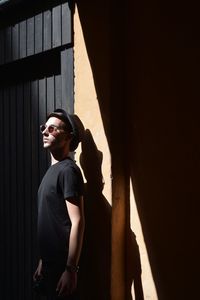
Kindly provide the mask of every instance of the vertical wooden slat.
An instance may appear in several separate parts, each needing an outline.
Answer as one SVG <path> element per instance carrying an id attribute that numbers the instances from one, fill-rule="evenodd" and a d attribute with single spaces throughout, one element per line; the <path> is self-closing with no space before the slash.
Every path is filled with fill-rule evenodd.
<path id="1" fill-rule="evenodd" d="M 44 31 L 44 51 L 47 50 L 51 49 L 52 47 L 52 15 L 51 10 L 48 10 L 44 12 L 43 16 L 44 22 L 44 27 L 43 25 Z"/>
<path id="2" fill-rule="evenodd" d="M 72 24 L 71 11 L 69 7 L 69 2 L 65 2 L 67 3 L 62 4 L 61 8 L 62 10 L 62 45 L 73 42 L 72 41 Z"/>
<path id="3" fill-rule="evenodd" d="M 12 40 L 11 27 L 7 27 L 5 30 L 5 62 L 10 62 L 12 58 Z"/>
<path id="4" fill-rule="evenodd" d="M 55 75 L 55 104 L 56 108 L 61 108 L 62 106 L 62 78 L 60 74 L 59 75 Z"/>
<path id="5" fill-rule="evenodd" d="M 34 54 L 34 17 L 32 17 L 27 19 L 27 56 L 29 56 Z"/>
<path id="6" fill-rule="evenodd" d="M 19 270 L 18 264 L 19 260 L 18 259 L 18 237 L 17 230 L 18 222 L 17 224 L 18 217 L 17 213 L 18 209 L 17 196 L 16 198 L 17 192 L 17 157 L 16 152 L 17 142 L 16 135 L 17 131 L 16 130 L 17 126 L 16 121 L 16 87 L 12 86 L 10 89 L 10 121 L 11 119 L 10 126 L 10 134 L 12 137 L 12 141 L 10 145 L 10 149 L 11 153 L 10 152 L 11 176 L 11 184 L 12 188 L 10 189 L 11 193 L 11 231 L 10 240 L 12 241 L 12 245 L 10 245 L 11 251 L 12 253 L 10 259 L 12 270 L 10 273 L 10 278 L 12 294 L 13 298 L 16 298 L 16 295 L 18 295 L 18 283 L 15 278 L 18 278 L 18 268 Z"/>
<path id="7" fill-rule="evenodd" d="M 38 160 L 39 156 L 38 149 L 39 129 L 39 93 L 38 80 L 34 80 L 31 84 L 31 100 L 32 120 L 31 126 L 32 142 L 32 166 L 33 174 L 32 179 L 33 177 L 33 182 L 32 189 L 35 191 L 34 187 L 37 187 L 39 183 L 39 178 L 37 178 L 37 172 L 39 164 Z"/>
<path id="8" fill-rule="evenodd" d="M 37 191 L 39 183 L 39 150 L 38 152 L 39 146 L 39 97 L 38 80 L 34 80 L 36 81 L 31 82 L 31 115 L 32 113 L 31 120 L 31 147 L 32 169 L 32 195 L 31 199 L 32 221 L 32 247 L 33 251 L 32 274 L 36 267 L 38 258 L 37 247 L 37 239 L 36 235 L 37 225 Z"/>
<path id="9" fill-rule="evenodd" d="M 54 101 L 54 76 L 52 76 L 47 78 L 47 115 L 54 110 L 55 106 Z"/>
<path id="10" fill-rule="evenodd" d="M 68 111 L 68 112 L 73 113 L 74 101 L 74 96 L 73 87 L 74 83 L 73 68 L 73 49 L 71 48 L 67 49 L 66 49 L 61 52 L 61 66 L 62 86 L 62 101 L 61 106 L 66 109 L 66 106 Z"/>
<path id="11" fill-rule="evenodd" d="M 31 123 L 30 125 L 31 119 L 30 93 L 30 82 L 26 82 L 24 85 L 24 104 L 23 108 L 24 120 L 23 126 L 24 128 L 24 153 L 26 154 L 26 158 L 24 162 L 24 175 L 26 182 L 24 189 L 24 195 L 25 199 L 24 204 L 24 213 L 25 217 L 24 218 L 26 226 L 25 227 L 25 256 L 24 258 L 25 262 L 25 271 L 24 269 L 25 277 L 25 282 L 26 286 L 25 293 L 25 299 L 30 299 L 31 295 L 32 277 L 29 270 L 32 270 L 32 266 L 31 259 L 32 253 L 30 245 L 31 245 L 31 225 L 32 221 L 31 214 L 32 216 L 31 209 L 31 182 L 32 178 L 31 173 L 32 172 L 31 165 Z"/>
<path id="12" fill-rule="evenodd" d="M 3 224 L 3 192 L 2 188 L 3 188 L 1 185 L 0 192 L 0 229 L 0 265 L 2 266 L 3 248 L 2 232 Z M 2 88 L 0 88 L 0 128 L 4 129 L 3 128 L 3 103 Z M 1 163 L 0 174 L 0 182 L 4 181 L 3 180 L 3 167 L 4 167 Z M 3 130 L 0 130 L 0 139 L 3 143 Z M 3 157 L 3 154 L 2 147 L 0 147 L 0 157 Z M 3 269 L 0 273 L 0 279 L 2 283 L 3 275 L 2 277 Z"/>
<path id="13" fill-rule="evenodd" d="M 35 16 L 35 52 L 36 54 L 42 52 L 43 48 L 43 18 L 42 13 L 41 13 Z"/>
<path id="14" fill-rule="evenodd" d="M 25 20 L 19 23 L 19 42 L 20 46 L 19 44 L 20 52 L 20 58 L 22 58 L 26 57 L 26 41 L 27 31 L 26 24 L 26 20 Z"/>
<path id="15" fill-rule="evenodd" d="M 54 7 L 52 11 L 53 27 L 53 48 L 57 47 L 61 45 L 61 32 L 62 34 L 61 27 L 61 5 Z"/>
<path id="16" fill-rule="evenodd" d="M 0 49 L 0 65 L 4 63 L 5 59 L 4 57 L 5 55 L 5 38 L 4 29 L 1 29 L 0 32 L 0 46 L 1 44 Z"/>
<path id="17" fill-rule="evenodd" d="M 2 293 L 4 296 L 5 288 L 5 254 L 6 250 L 5 245 L 5 209 L 4 211 L 5 202 L 4 197 L 5 199 L 5 178 L 4 173 L 5 167 L 5 163 L 4 159 L 1 160 L 0 175 L 1 184 L 0 193 L 1 200 L 0 203 L 0 231 L 1 235 L 0 236 L 0 260 L 1 266 L 0 273 L 0 277 L 2 285 Z M 3 143 L 4 139 L 5 128 L 4 119 L 4 96 L 3 89 L 1 89 L 0 92 L 0 125 L 2 129 L 1 131 L 0 129 L 0 138 Z M 0 154 L 3 159 L 4 157 L 4 147 L 0 147 Z"/>
<path id="18" fill-rule="evenodd" d="M 19 299 L 24 299 L 25 278 L 24 269 L 24 241 L 25 237 L 24 230 L 24 188 L 24 152 L 23 129 L 23 101 L 24 103 L 23 94 L 23 84 L 20 84 L 17 88 L 17 105 L 16 112 L 17 118 L 16 122 L 17 126 L 17 149 L 16 147 L 17 155 L 17 201 L 18 211 L 17 209 L 18 217 L 18 258 L 19 264 L 18 277 L 19 295 Z"/>
<path id="19" fill-rule="evenodd" d="M 10 278 L 10 258 L 11 254 L 10 249 L 11 251 L 10 238 L 10 123 L 9 118 L 4 117 L 4 130 L 6 130 L 6 134 L 4 136 L 4 141 L 3 145 L 4 149 L 4 169 L 5 183 L 4 181 L 5 192 L 3 202 L 4 200 L 4 219 L 5 241 L 5 246 L 6 252 L 4 253 L 5 265 L 4 275 L 5 277 L 5 290 L 7 290 L 11 287 L 9 286 Z M 9 104 L 9 90 L 6 88 L 4 91 L 4 116 L 9 116 L 10 109 Z"/>
<path id="20" fill-rule="evenodd" d="M 46 121 L 47 108 L 46 107 L 46 79 L 44 78 L 39 80 L 39 118 L 40 124 L 45 123 Z M 39 157 L 40 178 L 40 182 L 46 170 L 47 154 L 45 150 L 43 148 L 42 136 L 40 136 L 39 145 L 40 156 Z"/>
<path id="21" fill-rule="evenodd" d="M 17 60 L 19 57 L 19 24 L 15 24 L 14 26 L 13 24 L 12 31 L 12 56 L 13 60 Z"/>

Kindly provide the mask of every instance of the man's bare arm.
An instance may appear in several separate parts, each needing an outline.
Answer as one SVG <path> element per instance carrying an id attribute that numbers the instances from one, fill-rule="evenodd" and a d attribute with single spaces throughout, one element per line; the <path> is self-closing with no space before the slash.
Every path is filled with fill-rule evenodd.
<path id="1" fill-rule="evenodd" d="M 69 250 L 68 254 L 67 265 L 72 266 L 70 265 L 75 266 L 77 265 L 79 260 L 82 247 L 83 238 L 85 223 L 84 213 L 83 202 L 83 197 L 80 197 L 79 204 L 80 205 L 74 204 L 74 203 L 73 199 L 69 199 L 65 201 L 67 206 L 68 212 L 71 222 L 71 229 L 69 241 Z"/>
<path id="2" fill-rule="evenodd" d="M 58 283 L 57 288 L 58 296 L 64 296 L 72 293 L 76 289 L 77 281 L 76 267 L 78 264 L 81 252 L 82 247 L 85 222 L 83 204 L 83 197 L 81 197 L 77 206 L 76 202 L 72 199 L 67 199 L 66 202 L 67 207 L 69 216 L 71 221 L 71 228 L 69 240 L 69 249 L 67 261 L 67 269 L 63 273 Z M 71 267 L 71 272 L 70 270 Z"/>

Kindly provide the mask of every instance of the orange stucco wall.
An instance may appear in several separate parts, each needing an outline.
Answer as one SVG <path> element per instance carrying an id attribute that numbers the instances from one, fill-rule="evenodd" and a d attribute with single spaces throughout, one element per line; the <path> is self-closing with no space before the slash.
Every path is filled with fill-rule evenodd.
<path id="1" fill-rule="evenodd" d="M 93 205 L 91 213 L 95 212 L 95 217 L 99 216 L 98 223 L 104 216 L 107 224 L 103 229 L 104 243 L 102 260 L 107 280 L 99 277 L 99 283 L 103 282 L 98 291 L 101 299 L 124 300 L 175 300 L 196 299 L 198 292 L 197 262 L 199 238 L 199 130 L 199 50 L 200 41 L 198 31 L 199 25 L 198 8 L 195 1 L 185 4 L 181 1 L 170 1 L 161 3 L 157 1 L 125 1 L 119 5 L 114 1 L 92 1 L 86 0 L 77 2 L 78 9 L 75 13 L 75 110 L 80 116 L 84 124 L 90 131 L 87 136 L 93 137 L 92 148 L 85 145 L 83 149 L 93 149 L 96 153 L 89 165 L 98 160 L 97 169 L 101 166 L 105 184 L 103 189 L 101 173 L 97 174 L 102 193 L 98 193 L 102 206 Z M 94 253 L 98 262 L 101 255 L 96 246 Z M 110 290 L 110 294 L 100 295 L 102 288 Z M 90 191 L 89 198 L 94 197 L 97 191 Z M 111 235 L 104 235 L 110 227 Z M 97 233 L 96 229 L 93 225 L 93 232 Z M 106 268 L 106 262 L 111 265 Z M 106 286 L 109 277 L 111 281 Z"/>
<path id="2" fill-rule="evenodd" d="M 112 202 L 111 179 L 112 175 L 111 164 L 111 156 L 108 142 L 109 138 L 105 131 L 105 123 L 102 117 L 102 109 L 99 102 L 102 96 L 98 94 L 98 84 L 96 84 L 89 56 L 87 51 L 87 47 L 78 10 L 76 7 L 74 18 L 74 39 L 75 45 L 74 49 L 75 65 L 75 112 L 81 119 L 85 127 L 86 131 L 89 129 L 93 140 L 96 145 L 96 149 L 101 152 L 103 157 L 101 166 L 104 183 L 103 191 L 102 192 L 109 205 L 112 206 Z M 114 227 L 112 241 L 112 266 L 108 266 L 112 269 L 111 278 L 111 287 L 108 288 L 115 290 L 112 293 L 112 299 L 121 299 L 125 293 L 125 275 L 122 271 L 125 266 L 125 250 L 122 241 L 125 242 L 125 223 L 126 223 L 124 211 L 126 210 L 126 205 L 124 191 L 124 187 L 119 177 L 119 183 L 115 192 L 115 198 L 120 200 L 114 202 L 113 213 L 114 217 L 112 222 Z M 143 274 L 145 294 L 149 297 L 145 299 L 156 300 L 154 286 L 151 273 L 149 268 L 149 264 L 139 220 L 135 207 L 131 206 L 130 219 L 131 223 L 131 230 L 134 226 L 134 231 L 136 235 L 143 254 L 142 259 L 142 264 L 145 269 L 144 276 Z M 136 299 L 133 284 L 128 286 L 129 294 L 132 294 L 133 299 Z M 78 161 L 83 150 L 79 147 L 76 154 L 76 158 Z M 106 61 L 109 57 L 109 50 L 104 55 Z M 110 82 L 110 86 L 105 85 L 105 90 L 108 86 L 108 95 L 111 88 L 111 81 Z M 135 201 L 133 197 L 133 193 L 131 190 L 131 198 L 129 201 Z M 92 159 L 89 163 L 93 164 Z M 87 178 L 85 178 L 85 182 L 87 183 Z M 123 285 L 118 284 L 121 281 Z M 109 69 L 108 64 L 106 69 Z M 110 122 L 108 121 L 106 125 Z"/>
<path id="3" fill-rule="evenodd" d="M 94 76 L 87 50 L 83 32 L 77 8 L 76 7 L 74 18 L 74 54 L 75 88 L 75 112 L 79 117 L 84 125 L 85 131 L 84 138 L 81 146 L 77 149 L 76 158 L 82 169 L 85 180 L 85 205 L 86 225 L 84 247 L 81 262 L 82 277 L 80 273 L 80 287 L 82 299 L 93 299 L 97 300 L 110 299 L 111 257 L 111 163 L 110 151 L 105 130 L 104 118 L 106 117 L 106 111 L 102 118 L 102 109 L 99 103 L 100 96 L 97 91 L 95 84 Z"/>
<path id="4" fill-rule="evenodd" d="M 74 51 L 75 79 L 75 112 L 80 118 L 84 124 L 85 130 L 89 129 L 96 145 L 97 149 L 102 152 L 103 156 L 102 161 L 102 171 L 104 184 L 103 193 L 107 200 L 111 205 L 111 172 L 110 153 L 106 136 L 103 123 L 96 90 L 92 71 L 85 44 L 82 30 L 77 9 L 74 17 L 75 43 Z M 81 152 L 81 149 L 78 150 Z"/>

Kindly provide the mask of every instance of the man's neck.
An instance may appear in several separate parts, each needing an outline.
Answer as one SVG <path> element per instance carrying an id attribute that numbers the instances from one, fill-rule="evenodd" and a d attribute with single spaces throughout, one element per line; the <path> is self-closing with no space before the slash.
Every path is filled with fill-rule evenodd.
<path id="1" fill-rule="evenodd" d="M 51 158 L 51 165 L 53 165 L 57 163 L 58 162 L 63 160 L 69 156 L 69 151 L 65 151 L 61 150 L 63 151 L 58 151 L 54 152 L 52 151 L 50 152 Z"/>

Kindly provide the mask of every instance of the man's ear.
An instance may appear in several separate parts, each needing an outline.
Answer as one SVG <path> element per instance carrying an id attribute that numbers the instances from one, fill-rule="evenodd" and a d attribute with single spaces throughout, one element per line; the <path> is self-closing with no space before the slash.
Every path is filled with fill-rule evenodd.
<path id="1" fill-rule="evenodd" d="M 73 132 L 69 132 L 66 136 L 66 140 L 69 140 L 70 138 L 70 142 L 72 140 L 74 135 Z"/>
<path id="2" fill-rule="evenodd" d="M 74 137 L 74 133 L 72 132 L 70 132 L 69 135 L 71 139 L 71 141 Z"/>

